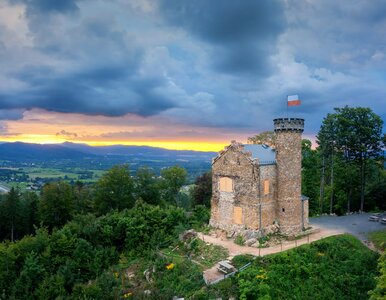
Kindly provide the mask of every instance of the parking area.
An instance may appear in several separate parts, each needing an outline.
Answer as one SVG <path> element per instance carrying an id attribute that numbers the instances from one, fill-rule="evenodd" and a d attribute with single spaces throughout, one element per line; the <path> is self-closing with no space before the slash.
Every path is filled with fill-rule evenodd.
<path id="1" fill-rule="evenodd" d="M 310 222 L 311 226 L 315 226 L 320 228 L 336 230 L 351 234 L 355 236 L 363 241 L 367 241 L 367 233 L 379 230 L 386 229 L 386 225 L 378 222 L 369 221 L 369 217 L 373 214 L 371 213 L 363 213 L 361 214 L 355 214 L 344 216 L 323 216 L 310 218 Z"/>

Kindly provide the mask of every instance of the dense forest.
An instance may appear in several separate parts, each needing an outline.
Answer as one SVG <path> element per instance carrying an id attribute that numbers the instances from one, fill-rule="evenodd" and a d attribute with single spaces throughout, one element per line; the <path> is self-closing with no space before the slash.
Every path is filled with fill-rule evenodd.
<path id="1" fill-rule="evenodd" d="M 278 254 L 262 257 L 236 256 L 232 262 L 238 267 L 251 263 L 249 268 L 213 286 L 205 286 L 201 271 L 227 256 L 226 250 L 213 247 L 197 239 L 182 241 L 179 235 L 187 229 L 208 230 L 211 189 L 211 173 L 207 172 L 197 177 L 194 185 L 186 186 L 187 170 L 177 166 L 162 169 L 159 177 L 146 167 L 139 168 L 133 177 L 128 165 L 117 165 L 112 168 L 94 184 L 55 182 L 45 184 L 41 193 L 29 192 L 21 193 L 16 187 L 0 198 L 0 299 L 171 299 L 176 296 L 194 299 L 234 298 L 245 299 L 367 299 L 369 290 L 373 300 L 385 297 L 385 253 L 381 256 L 365 247 L 352 236 L 340 236 L 327 239 Z M 385 210 L 386 177 L 383 151 L 386 136 L 382 136 L 382 120 L 369 109 L 343 107 L 325 117 L 317 137 L 318 147 L 312 150 L 310 141 L 303 140 L 303 194 L 310 197 L 311 214 L 330 213 L 342 214 L 353 211 Z M 274 133 L 265 133 L 251 138 L 251 142 L 274 142 Z M 383 233 L 378 246 L 383 252 L 385 243 Z"/>

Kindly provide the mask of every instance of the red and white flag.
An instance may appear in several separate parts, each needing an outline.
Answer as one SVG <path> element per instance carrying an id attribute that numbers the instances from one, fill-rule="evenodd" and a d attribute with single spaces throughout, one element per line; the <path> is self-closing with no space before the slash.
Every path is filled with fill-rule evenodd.
<path id="1" fill-rule="evenodd" d="M 302 103 L 301 102 L 299 98 L 298 95 L 291 95 L 287 97 L 287 106 L 298 106 Z"/>

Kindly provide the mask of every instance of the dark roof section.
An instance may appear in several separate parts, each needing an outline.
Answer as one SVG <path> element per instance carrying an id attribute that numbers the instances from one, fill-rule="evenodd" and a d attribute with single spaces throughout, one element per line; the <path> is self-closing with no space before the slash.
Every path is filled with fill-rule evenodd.
<path id="1" fill-rule="evenodd" d="M 260 165 L 265 165 L 274 164 L 276 163 L 275 156 L 275 150 L 266 145 L 256 144 L 245 144 L 243 145 L 244 149 L 243 152 L 251 152 L 251 158 L 254 159 L 258 159 Z"/>

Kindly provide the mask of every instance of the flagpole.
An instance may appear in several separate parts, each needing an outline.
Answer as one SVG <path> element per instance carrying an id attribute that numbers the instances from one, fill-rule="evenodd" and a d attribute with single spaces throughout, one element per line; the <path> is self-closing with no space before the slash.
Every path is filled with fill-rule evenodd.
<path id="1" fill-rule="evenodd" d="M 286 110 L 287 120 L 289 118 L 288 107 L 288 95 L 287 93 L 285 101 L 286 105 Z"/>

